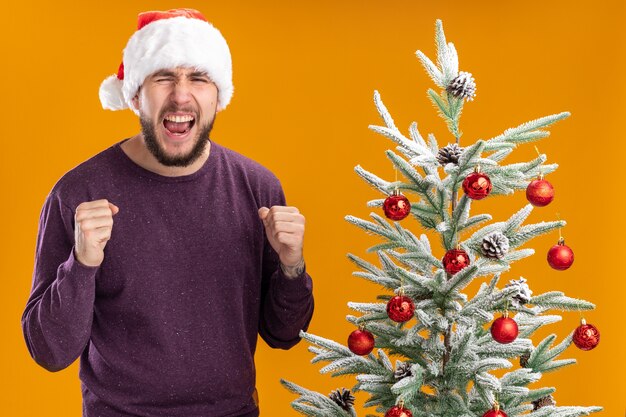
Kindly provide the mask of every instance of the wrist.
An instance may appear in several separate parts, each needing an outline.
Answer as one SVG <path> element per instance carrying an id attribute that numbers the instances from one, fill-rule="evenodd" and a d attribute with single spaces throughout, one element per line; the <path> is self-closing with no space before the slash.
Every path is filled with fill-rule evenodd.
<path id="1" fill-rule="evenodd" d="M 288 278 L 295 278 L 302 274 L 305 268 L 305 263 L 303 258 L 301 258 L 301 260 L 295 265 L 290 266 L 284 265 L 281 261 L 280 263 L 280 267 L 284 275 Z"/>
<path id="2" fill-rule="evenodd" d="M 81 265 L 86 267 L 95 268 L 99 267 L 102 262 L 98 263 L 96 262 L 95 264 L 88 262 L 80 257 L 79 253 L 76 248 L 75 246 L 73 250 L 73 255 L 76 262 Z"/>

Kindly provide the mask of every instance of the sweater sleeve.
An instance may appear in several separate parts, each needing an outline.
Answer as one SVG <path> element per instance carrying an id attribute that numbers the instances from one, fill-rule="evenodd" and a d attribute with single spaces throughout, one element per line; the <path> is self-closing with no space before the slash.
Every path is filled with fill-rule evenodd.
<path id="1" fill-rule="evenodd" d="M 63 203 L 53 190 L 47 197 L 40 216 L 31 293 L 21 320 L 24 337 L 30 354 L 36 362 L 48 371 L 55 372 L 66 368 L 80 356 L 90 337 L 95 295 L 95 278 L 99 267 L 84 266 L 74 256 L 74 215 L 71 209 Z"/>
<path id="2" fill-rule="evenodd" d="M 292 278 L 285 276 L 280 267 L 280 261 L 278 255 L 271 246 L 265 235 L 264 240 L 262 295 L 259 332 L 264 341 L 272 348 L 290 349 L 300 341 L 299 331 L 307 329 L 312 317 L 314 306 L 314 302 L 312 290 L 312 279 L 305 269 L 299 276 Z M 279 184 L 271 205 L 286 206 L 284 194 Z"/>

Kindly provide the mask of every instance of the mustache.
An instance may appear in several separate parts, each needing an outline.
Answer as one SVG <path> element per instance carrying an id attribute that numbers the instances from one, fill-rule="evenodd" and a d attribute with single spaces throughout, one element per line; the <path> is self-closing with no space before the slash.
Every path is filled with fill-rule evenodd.
<path id="1" fill-rule="evenodd" d="M 174 113 L 178 112 L 185 113 L 189 113 L 193 114 L 195 119 L 198 120 L 200 116 L 198 111 L 195 109 L 187 107 L 188 108 L 173 106 L 168 106 L 164 108 L 163 108 L 159 114 L 159 119 L 163 119 L 166 113 Z"/>

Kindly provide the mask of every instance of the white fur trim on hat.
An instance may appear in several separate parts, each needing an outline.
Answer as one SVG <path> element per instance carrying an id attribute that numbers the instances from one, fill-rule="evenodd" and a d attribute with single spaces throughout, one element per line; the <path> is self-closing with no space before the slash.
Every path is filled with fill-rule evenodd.
<path id="1" fill-rule="evenodd" d="M 123 81 L 117 78 L 117 74 L 113 74 L 105 79 L 102 83 L 99 90 L 99 95 L 103 108 L 111 110 L 120 110 L 128 107 L 125 102 L 122 91 Z"/>
<path id="2" fill-rule="evenodd" d="M 207 21 L 179 16 L 153 21 L 134 33 L 129 40 L 123 55 L 124 79 L 120 80 L 114 75 L 105 79 L 101 85 L 99 95 L 103 108 L 114 110 L 129 108 L 139 115 L 139 111 L 132 105 L 132 100 L 139 88 L 147 77 L 157 71 L 179 67 L 191 67 L 205 71 L 218 88 L 217 111 L 223 110 L 229 103 L 233 93 L 231 56 L 227 43 L 219 31 Z"/>

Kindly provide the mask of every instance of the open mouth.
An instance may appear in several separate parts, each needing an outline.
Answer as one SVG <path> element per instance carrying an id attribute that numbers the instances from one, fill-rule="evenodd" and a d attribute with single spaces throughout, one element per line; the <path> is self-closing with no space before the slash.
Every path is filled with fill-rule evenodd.
<path id="1" fill-rule="evenodd" d="M 195 118 L 190 115 L 176 115 L 172 114 L 166 116 L 163 120 L 163 125 L 166 130 L 170 135 L 175 136 L 183 136 L 187 134 L 193 127 L 195 123 Z"/>

